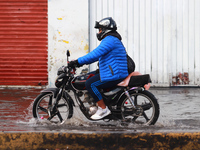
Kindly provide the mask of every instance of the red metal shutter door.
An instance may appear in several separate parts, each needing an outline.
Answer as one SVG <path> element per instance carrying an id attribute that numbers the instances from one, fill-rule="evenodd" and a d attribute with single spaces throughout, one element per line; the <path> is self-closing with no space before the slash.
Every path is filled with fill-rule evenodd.
<path id="1" fill-rule="evenodd" d="M 48 83 L 47 64 L 47 43 L 48 39 L 47 30 L 47 0 L 0 0 L 0 55 L 0 85 L 25 85 L 36 86 L 45 85 Z"/>

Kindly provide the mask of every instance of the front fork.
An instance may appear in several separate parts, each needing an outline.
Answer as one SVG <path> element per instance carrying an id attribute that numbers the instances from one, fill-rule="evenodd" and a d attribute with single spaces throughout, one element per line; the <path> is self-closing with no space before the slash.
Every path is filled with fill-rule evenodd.
<path id="1" fill-rule="evenodd" d="M 48 113 L 50 117 L 47 119 L 51 120 L 57 113 L 57 107 L 58 103 L 62 96 L 62 94 L 63 88 L 59 89 L 59 91 L 57 95 L 56 100 L 53 105 L 52 103 L 52 105 L 53 106 L 48 109 Z"/>

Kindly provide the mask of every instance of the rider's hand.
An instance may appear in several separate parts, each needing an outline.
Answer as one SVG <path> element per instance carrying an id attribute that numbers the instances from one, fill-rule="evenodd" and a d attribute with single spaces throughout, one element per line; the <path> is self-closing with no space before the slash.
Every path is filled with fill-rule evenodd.
<path id="1" fill-rule="evenodd" d="M 72 60 L 74 61 L 70 61 L 68 64 L 68 66 L 73 68 L 82 66 L 78 63 L 78 60 Z"/>

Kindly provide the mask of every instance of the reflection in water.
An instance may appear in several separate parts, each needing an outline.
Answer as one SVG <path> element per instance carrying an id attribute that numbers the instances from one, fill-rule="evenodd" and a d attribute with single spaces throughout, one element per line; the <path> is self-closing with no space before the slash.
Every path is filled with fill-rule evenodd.
<path id="1" fill-rule="evenodd" d="M 151 91 L 158 99 L 160 106 L 160 116 L 156 125 L 152 126 L 141 126 L 133 124 L 123 124 L 119 121 L 112 121 L 108 122 L 100 121 L 95 122 L 87 120 L 83 115 L 78 108 L 74 108 L 74 114 L 72 119 L 66 121 L 66 123 L 62 125 L 58 125 L 50 124 L 47 122 L 38 123 L 32 116 L 32 105 L 35 98 L 40 93 L 41 89 L 0 89 L 0 125 L 1 131 L 48 131 L 71 132 L 121 132 L 125 133 L 142 132 L 174 132 L 181 131 L 185 132 L 189 131 L 193 132 L 199 130 L 200 119 L 199 121 L 200 109 L 199 110 L 200 103 L 199 99 L 200 95 L 200 89 L 196 88 L 191 88 L 187 89 L 181 88 L 177 88 L 167 89 L 169 88 L 158 89 L 152 88 Z"/>
<path id="2" fill-rule="evenodd" d="M 20 120 L 23 121 L 28 120 L 32 118 L 31 113 L 31 105 L 34 100 L 35 96 L 36 97 L 40 90 L 38 89 L 31 89 L 33 90 L 27 89 L 1 89 L 0 92 L 0 106 L 1 104 L 0 111 L 0 120 L 1 124 L 0 124 L 2 132 L 3 131 L 23 131 L 26 129 L 22 126 L 17 124 Z"/>

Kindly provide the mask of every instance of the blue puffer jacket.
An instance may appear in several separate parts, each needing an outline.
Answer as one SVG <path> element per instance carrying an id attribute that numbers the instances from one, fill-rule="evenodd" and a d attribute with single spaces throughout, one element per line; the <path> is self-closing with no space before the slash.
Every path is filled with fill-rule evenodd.
<path id="1" fill-rule="evenodd" d="M 127 61 L 125 48 L 120 40 L 116 37 L 110 35 L 108 36 L 107 36 L 103 39 L 98 47 L 86 55 L 82 57 L 78 58 L 78 63 L 81 65 L 86 64 L 90 64 L 96 61 L 99 61 L 99 65 L 100 77 L 102 82 L 107 81 L 112 81 L 124 78 L 128 76 Z"/>

